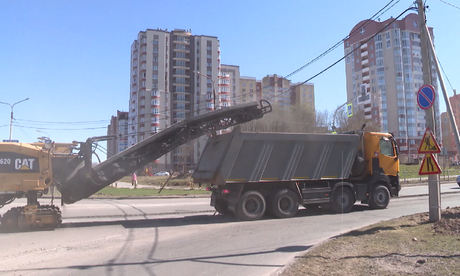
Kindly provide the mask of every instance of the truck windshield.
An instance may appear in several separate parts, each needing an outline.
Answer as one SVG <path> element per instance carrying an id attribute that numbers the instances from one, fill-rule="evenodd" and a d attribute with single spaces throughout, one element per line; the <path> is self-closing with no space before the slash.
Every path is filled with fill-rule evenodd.
<path id="1" fill-rule="evenodd" d="M 380 153 L 387 156 L 391 156 L 391 157 L 395 156 L 393 145 L 391 142 L 391 140 L 385 137 L 384 137 L 380 139 L 379 145 L 380 149 Z"/>

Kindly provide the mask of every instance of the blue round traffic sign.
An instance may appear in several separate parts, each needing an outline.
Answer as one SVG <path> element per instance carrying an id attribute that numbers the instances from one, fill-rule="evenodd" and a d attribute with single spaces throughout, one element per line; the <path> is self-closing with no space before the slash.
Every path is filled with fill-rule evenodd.
<path id="1" fill-rule="evenodd" d="M 435 99 L 435 91 L 433 86 L 429 85 L 422 85 L 418 91 L 417 96 L 417 100 L 418 104 L 422 109 L 426 109 L 430 108 L 433 104 Z"/>

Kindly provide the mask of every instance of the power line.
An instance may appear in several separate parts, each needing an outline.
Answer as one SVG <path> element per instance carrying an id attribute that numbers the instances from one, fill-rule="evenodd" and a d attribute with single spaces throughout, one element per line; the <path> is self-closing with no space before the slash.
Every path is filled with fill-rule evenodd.
<path id="1" fill-rule="evenodd" d="M 356 48 L 341 58 L 313 76 L 303 82 L 300 83 L 295 86 L 296 87 L 306 83 L 320 75 L 334 66 L 347 57 L 354 53 L 359 48 Z M 363 43 L 367 43 L 384 30 L 405 13 L 410 10 L 414 8 L 411 4 L 411 6 L 405 10 L 401 13 L 395 18 L 388 23 L 382 28 L 372 36 L 363 42 Z M 269 98 L 270 99 L 280 96 L 293 90 L 292 89 L 292 88 L 287 91 L 280 93 Z"/>
<path id="2" fill-rule="evenodd" d="M 297 69 L 291 73 L 285 76 L 286 79 L 295 74 L 301 71 L 310 65 L 317 61 L 331 52 L 340 46 L 346 39 L 360 31 L 360 29 L 364 27 L 370 23 L 373 19 L 374 18 L 382 15 L 399 2 L 399 0 L 390 7 L 380 14 L 380 12 L 389 6 L 394 0 L 392 0 L 389 2 L 382 8 L 369 19 L 367 20 L 363 23 L 351 33 L 331 47 L 312 60 L 307 63 L 301 67 Z"/>
<path id="3" fill-rule="evenodd" d="M 460 7 L 457 6 L 443 0 L 440 0 L 441 2 L 446 4 L 455 8 L 460 9 Z"/>
<path id="4" fill-rule="evenodd" d="M 343 39 L 338 42 L 333 46 L 328 49 L 321 54 L 298 69 L 294 71 L 286 76 L 282 77 L 287 79 L 289 77 L 299 72 L 320 59 L 328 54 L 337 48 L 347 39 L 358 32 L 364 27 L 371 23 L 374 19 L 379 17 L 386 13 L 386 12 L 400 2 L 400 0 L 395 1 L 392 5 L 390 4 L 396 0 L 393 0 L 389 2 L 377 12 L 369 19 L 364 22 L 361 24 L 353 31 Z M 247 92 L 249 93 L 244 93 L 232 99 L 233 100 L 237 100 L 251 94 L 256 93 L 254 92 Z M 261 88 L 264 89 L 270 87 L 268 86 Z M 306 82 L 304 82 L 300 84 L 304 84 Z M 290 90 L 285 93 L 292 91 Z"/>
<path id="5" fill-rule="evenodd" d="M 74 131 L 80 130 L 78 131 L 85 130 L 101 129 L 105 129 L 107 128 L 106 126 L 102 127 L 98 127 L 84 128 L 67 128 L 63 129 L 51 128 L 35 127 L 29 126 L 23 126 L 21 127 L 31 129 L 46 130 L 50 130 L 67 131 Z"/>
<path id="6" fill-rule="evenodd" d="M 452 90 L 454 90 L 454 89 L 445 71 L 444 70 L 444 69 L 439 59 L 439 58 L 437 59 L 442 71 L 446 78 Z"/>
<path id="7" fill-rule="evenodd" d="M 29 136 L 19 124 L 16 120 L 16 119 L 13 118 L 14 122 L 15 120 L 15 125 L 19 127 L 20 129 L 29 139 L 34 140 L 34 139 Z"/>
<path id="8" fill-rule="evenodd" d="M 14 119 L 16 120 L 24 122 L 29 122 L 45 124 L 85 124 L 102 123 L 102 122 L 106 123 L 111 120 L 105 120 L 89 121 L 71 122 L 60 122 L 42 121 L 31 120 L 21 119 Z"/>

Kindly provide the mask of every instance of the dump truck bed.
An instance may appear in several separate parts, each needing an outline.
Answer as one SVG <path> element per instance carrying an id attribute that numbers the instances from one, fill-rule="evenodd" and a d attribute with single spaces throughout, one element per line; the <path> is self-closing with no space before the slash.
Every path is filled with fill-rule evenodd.
<path id="1" fill-rule="evenodd" d="M 222 185 L 229 183 L 296 181 L 335 179 L 348 179 L 359 145 L 359 136 L 355 134 L 308 134 L 286 133 L 242 133 L 238 126 L 230 133 L 209 138 L 193 176 L 195 183 L 208 183 Z"/>

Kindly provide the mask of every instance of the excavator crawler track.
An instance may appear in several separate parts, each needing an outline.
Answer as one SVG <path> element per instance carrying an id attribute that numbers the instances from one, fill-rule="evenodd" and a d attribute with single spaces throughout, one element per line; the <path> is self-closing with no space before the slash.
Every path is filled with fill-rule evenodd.
<path id="1" fill-rule="evenodd" d="M 32 229 L 53 229 L 57 228 L 61 225 L 62 221 L 61 211 L 60 211 L 59 207 L 52 205 L 41 205 L 37 206 L 32 206 L 32 209 L 35 212 L 31 212 L 29 207 L 31 206 L 15 207 L 9 210 L 3 215 L 0 226 L 0 230 L 8 232 L 16 231 L 20 231 Z"/>

